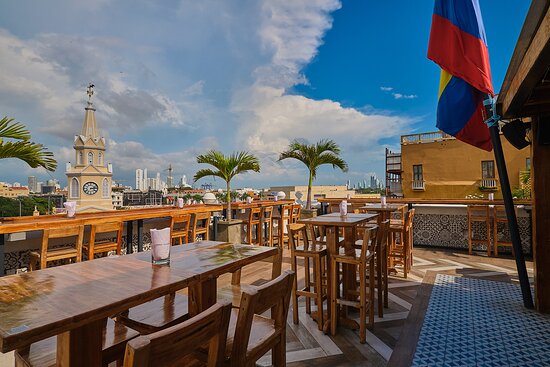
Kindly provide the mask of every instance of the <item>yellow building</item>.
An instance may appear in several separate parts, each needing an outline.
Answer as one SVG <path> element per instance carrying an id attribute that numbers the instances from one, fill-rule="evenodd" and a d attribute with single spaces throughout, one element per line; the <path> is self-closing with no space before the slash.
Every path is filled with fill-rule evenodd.
<path id="1" fill-rule="evenodd" d="M 66 173 L 68 180 L 68 201 L 77 201 L 77 212 L 93 212 L 113 209 L 111 196 L 112 174 L 112 165 L 106 164 L 105 149 L 105 137 L 100 137 L 95 115 L 95 109 L 91 101 L 93 93 L 93 85 L 90 85 L 87 92 L 89 97 L 85 111 L 85 117 L 83 127 L 80 135 L 76 135 L 74 139 L 75 159 L 76 164 L 73 166 L 68 162 Z"/>
<path id="2" fill-rule="evenodd" d="M 462 199 L 470 195 L 482 196 L 487 198 L 489 193 L 494 193 L 495 198 L 502 198 L 500 190 L 500 183 L 494 157 L 494 152 L 488 152 L 462 142 L 442 132 L 429 133 L 401 136 L 401 183 L 402 193 L 405 198 L 446 199 L 452 198 Z M 502 144 L 511 187 L 520 187 L 519 173 L 530 168 L 530 149 L 517 150 L 502 136 Z"/>
<path id="3" fill-rule="evenodd" d="M 29 196 L 29 189 L 26 187 L 18 187 L 8 186 L 8 185 L 4 183 L 0 183 L 0 197 L 3 197 L 16 198 L 20 196 Z"/>

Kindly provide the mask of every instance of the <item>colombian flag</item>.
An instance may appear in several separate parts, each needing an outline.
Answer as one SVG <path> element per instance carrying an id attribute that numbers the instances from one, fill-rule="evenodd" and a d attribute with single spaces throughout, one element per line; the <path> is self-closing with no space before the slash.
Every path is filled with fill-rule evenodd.
<path id="1" fill-rule="evenodd" d="M 492 150 L 489 130 L 483 119 L 483 101 L 487 95 L 494 96 L 491 78 L 488 51 L 485 33 L 478 0 L 435 0 L 435 4 L 429 43 L 428 58 L 436 63 L 442 68 L 441 74 L 436 126 L 441 130 L 467 143 L 488 151 Z"/>

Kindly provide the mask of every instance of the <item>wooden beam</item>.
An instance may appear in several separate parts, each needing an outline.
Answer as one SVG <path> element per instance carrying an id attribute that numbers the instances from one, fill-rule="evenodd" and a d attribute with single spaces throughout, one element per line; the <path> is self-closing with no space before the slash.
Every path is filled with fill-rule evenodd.
<path id="1" fill-rule="evenodd" d="M 547 187 L 550 187 L 550 171 L 548 168 L 548 162 L 550 162 L 550 145 L 541 145 L 536 137 L 541 124 L 550 124 L 550 117 L 540 118 L 533 118 L 532 127 L 532 165 L 531 171 L 532 193 L 533 206 L 532 207 L 532 232 L 533 252 L 535 284 L 535 302 L 537 310 L 546 313 L 550 313 L 550 192 Z"/>
<path id="2" fill-rule="evenodd" d="M 548 8 L 545 15 L 518 68 L 510 83 L 508 90 L 503 91 L 503 99 L 499 100 L 501 116 L 508 118 L 517 117 L 527 117 L 521 115 L 521 110 L 524 104 L 529 98 L 533 90 L 540 82 L 550 63 L 550 8 Z"/>

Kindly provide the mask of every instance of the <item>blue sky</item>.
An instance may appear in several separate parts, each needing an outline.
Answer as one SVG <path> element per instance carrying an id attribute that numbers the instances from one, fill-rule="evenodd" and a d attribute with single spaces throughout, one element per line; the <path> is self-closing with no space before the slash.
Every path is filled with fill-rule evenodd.
<path id="1" fill-rule="evenodd" d="M 200 1 L 184 0 L 160 2 L 150 0 L 126 1 L 105 0 L 91 1 L 55 0 L 44 2 L 23 0 L 4 4 L 0 20 L 0 115 L 13 117 L 29 126 L 35 141 L 43 143 L 53 151 L 59 163 L 59 170 L 51 175 L 66 185 L 65 162 L 73 160 L 72 139 L 83 123 L 86 84 L 91 81 L 96 85 L 95 105 L 98 124 L 108 142 L 107 160 L 114 164 L 114 178 L 133 186 L 135 168 L 145 168 L 154 173 L 172 164 L 175 176 L 192 176 L 197 170 L 196 155 L 214 148 L 228 153 L 234 150 L 248 150 L 261 157 L 262 173 L 239 176 L 234 185 L 260 187 L 285 184 L 306 184 L 307 176 L 303 167 L 293 162 L 277 162 L 278 153 L 294 138 L 303 138 L 313 142 L 322 138 L 333 138 L 341 147 L 351 170 L 346 174 L 325 167 L 318 174 L 317 184 L 339 184 L 362 181 L 373 171 L 382 179 L 384 170 L 384 148 L 399 150 L 399 135 L 434 130 L 439 70 L 426 56 L 433 1 L 285 0 Z M 494 88 L 499 90 L 530 2 L 514 0 L 480 0 L 489 46 Z M 12 159 L 0 162 L 0 181 L 26 183 L 26 176 L 35 175 L 44 180 L 50 177 L 43 169 L 32 170 L 20 162 Z M 211 182 L 221 187 L 223 183 L 213 180 L 201 180 Z"/>

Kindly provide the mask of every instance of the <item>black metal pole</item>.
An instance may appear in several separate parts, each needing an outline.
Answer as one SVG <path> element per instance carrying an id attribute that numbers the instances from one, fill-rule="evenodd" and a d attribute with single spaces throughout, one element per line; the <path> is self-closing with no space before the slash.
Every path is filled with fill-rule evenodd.
<path id="1" fill-rule="evenodd" d="M 494 154 L 500 180 L 500 182 L 509 228 L 513 249 L 515 254 L 515 258 L 524 305 L 526 308 L 533 309 L 534 307 L 523 251 L 522 249 L 518 226 L 514 208 L 513 200 L 502 148 L 499 131 L 498 124 L 495 124 L 489 128 L 494 151 Z"/>

